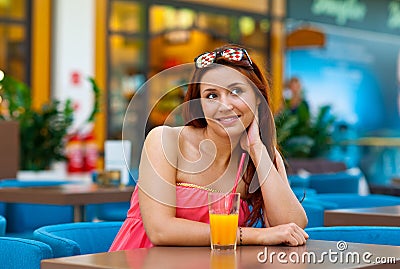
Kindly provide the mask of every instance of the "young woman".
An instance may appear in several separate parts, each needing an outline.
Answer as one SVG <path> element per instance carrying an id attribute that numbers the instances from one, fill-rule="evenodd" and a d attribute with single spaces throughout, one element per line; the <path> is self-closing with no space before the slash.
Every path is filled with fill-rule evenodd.
<path id="1" fill-rule="evenodd" d="M 245 49 L 235 45 L 228 45 L 200 55 L 195 60 L 196 67 L 185 98 L 184 110 L 185 126 L 179 127 L 162 126 L 153 129 L 146 138 L 140 162 L 138 187 L 134 191 L 128 216 L 111 246 L 110 251 L 125 249 L 148 247 L 155 245 L 204 246 L 210 245 L 210 236 L 207 201 L 207 195 L 209 191 L 230 192 L 233 188 L 240 158 L 244 151 L 248 155 L 247 163 L 236 191 L 241 193 L 241 205 L 239 217 L 238 244 L 274 245 L 283 243 L 292 246 L 304 245 L 308 237 L 303 229 L 307 223 L 306 214 L 289 186 L 282 158 L 276 148 L 275 127 L 272 114 L 269 108 L 270 100 L 270 89 L 257 64 L 253 62 Z M 254 228 L 256 223 L 261 224 L 262 228 Z"/>

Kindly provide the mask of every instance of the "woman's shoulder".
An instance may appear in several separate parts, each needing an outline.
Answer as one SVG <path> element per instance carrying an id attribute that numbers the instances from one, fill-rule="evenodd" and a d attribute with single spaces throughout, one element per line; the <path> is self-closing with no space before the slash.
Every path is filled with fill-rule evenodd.
<path id="1" fill-rule="evenodd" d="M 146 141 L 152 141 L 156 140 L 159 141 L 165 139 L 174 139 L 178 138 L 179 134 L 181 131 L 183 127 L 172 127 L 164 125 L 160 126 L 158 126 L 152 129 L 148 134 L 146 138 Z"/>
<path id="2" fill-rule="evenodd" d="M 186 147 L 190 145 L 198 146 L 198 141 L 201 137 L 202 131 L 198 128 L 191 126 L 169 127 L 171 126 L 159 126 L 152 129 L 148 134 L 146 138 L 145 143 L 146 147 L 158 148 L 162 148 L 163 150 L 174 151 L 179 150 L 179 147 L 182 146 Z"/>
<path id="3" fill-rule="evenodd" d="M 181 127 L 157 126 L 150 131 L 147 135 L 145 140 L 142 154 L 142 158 L 144 157 L 153 161 L 156 161 L 160 167 L 160 161 L 164 160 L 168 160 L 168 163 L 175 164 L 178 156 L 179 151 L 178 142 L 178 138 Z M 143 152 L 146 152 L 146 155 L 143 155 Z"/>
<path id="4" fill-rule="evenodd" d="M 158 126 L 152 129 L 148 134 L 145 140 L 150 139 L 160 138 L 171 139 L 175 139 L 185 137 L 191 137 L 194 135 L 196 135 L 201 133 L 201 128 L 197 128 L 192 126 L 187 126 L 169 127 L 171 126 L 161 125 L 163 126 Z"/>
<path id="5" fill-rule="evenodd" d="M 179 147 L 182 143 L 185 144 L 192 139 L 196 128 L 185 126 L 173 127 L 162 125 L 164 126 L 158 126 L 152 129 L 148 134 L 145 141 L 146 148 L 151 147 L 155 149 L 161 150 L 168 153 L 168 155 L 174 156 L 177 151 L 179 151 Z"/>

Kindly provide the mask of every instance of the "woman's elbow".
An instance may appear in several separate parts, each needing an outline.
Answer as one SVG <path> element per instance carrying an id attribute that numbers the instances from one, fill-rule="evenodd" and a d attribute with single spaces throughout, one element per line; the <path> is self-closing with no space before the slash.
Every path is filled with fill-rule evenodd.
<path id="1" fill-rule="evenodd" d="M 161 246 L 166 245 L 166 241 L 165 236 L 163 232 L 152 231 L 147 233 L 147 236 L 152 244 L 156 246 Z"/>
<path id="2" fill-rule="evenodd" d="M 305 217 L 300 218 L 297 224 L 297 225 L 303 229 L 305 229 L 308 223 L 308 219 L 306 215 L 303 216 Z"/>
<path id="3" fill-rule="evenodd" d="M 158 246 L 169 245 L 169 242 L 168 237 L 165 231 L 161 230 L 151 230 L 153 231 L 146 232 L 149 239 L 153 245 Z"/>
<path id="4" fill-rule="evenodd" d="M 298 216 L 294 222 L 300 227 L 303 229 L 307 226 L 308 222 L 308 219 L 306 214 L 304 210 L 299 214 L 298 215 Z"/>

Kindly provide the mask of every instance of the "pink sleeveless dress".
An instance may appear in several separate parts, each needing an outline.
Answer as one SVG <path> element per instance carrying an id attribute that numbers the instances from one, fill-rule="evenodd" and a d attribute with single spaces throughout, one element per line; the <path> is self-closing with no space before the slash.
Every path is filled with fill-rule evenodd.
<path id="1" fill-rule="evenodd" d="M 151 248 L 153 245 L 147 236 L 145 231 L 139 207 L 138 196 L 138 187 L 136 187 L 132 195 L 131 202 L 131 206 L 127 214 L 127 217 L 119 231 L 110 248 L 109 251 L 114 251 L 138 248 Z M 182 183 L 176 186 L 176 201 L 177 205 L 176 210 L 176 217 L 205 223 L 209 223 L 209 216 L 207 203 L 208 199 L 207 195 L 209 190 L 200 186 Z M 247 203 L 241 199 L 239 218 L 239 226 L 245 226 L 246 220 L 250 213 Z"/>

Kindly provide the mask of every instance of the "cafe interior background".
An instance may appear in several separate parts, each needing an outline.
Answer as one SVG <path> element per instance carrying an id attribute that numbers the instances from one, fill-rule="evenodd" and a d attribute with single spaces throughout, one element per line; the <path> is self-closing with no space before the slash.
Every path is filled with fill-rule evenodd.
<path id="1" fill-rule="evenodd" d="M 140 139 L 143 135 L 142 121 L 144 112 L 151 110 L 149 121 L 145 123 L 149 128 L 162 124 L 169 112 L 182 102 L 185 87 L 178 87 L 153 107 L 156 100 L 168 89 L 185 79 L 176 75 L 166 77 L 163 86 L 149 89 L 144 93 L 139 90 L 145 81 L 162 71 L 181 64 L 192 63 L 194 56 L 228 42 L 242 44 L 249 48 L 257 61 L 270 72 L 274 104 L 282 102 L 285 81 L 294 76 L 300 78 L 305 96 L 313 113 L 322 105 L 329 105 L 336 120 L 333 133 L 337 135 L 334 139 L 349 142 L 333 148 L 325 157 L 333 161 L 345 161 L 348 168 L 359 167 L 371 183 L 387 183 L 393 178 L 400 177 L 400 34 L 400 0 L 254 0 L 249 2 L 236 0 L 84 0 L 0 0 L 0 69 L 6 74 L 30 86 L 32 105 L 36 110 L 53 99 L 64 101 L 71 98 L 74 111 L 74 121 L 68 132 L 75 133 L 83 130 L 92 133 L 100 154 L 95 167 L 103 169 L 104 141 L 123 139 L 123 133 L 129 134 L 132 144 L 131 168 L 136 168 L 140 154 Z M 95 103 L 89 77 L 93 77 L 100 89 L 100 110 L 91 124 L 86 121 Z M 125 114 L 131 99 L 140 93 L 142 100 Z M 345 126 L 345 133 L 337 133 L 339 126 Z M 279 111 L 279 106 L 275 105 L 272 110 Z M 0 137 L 5 140 L 3 130 Z"/>

